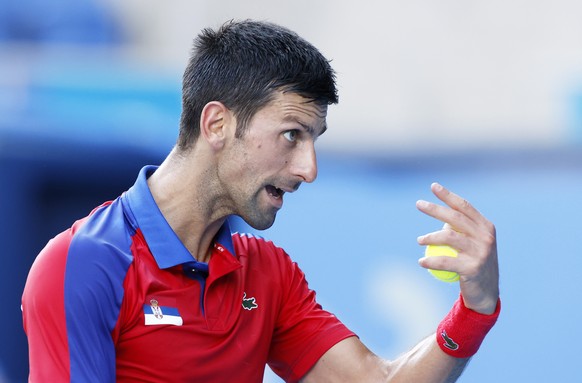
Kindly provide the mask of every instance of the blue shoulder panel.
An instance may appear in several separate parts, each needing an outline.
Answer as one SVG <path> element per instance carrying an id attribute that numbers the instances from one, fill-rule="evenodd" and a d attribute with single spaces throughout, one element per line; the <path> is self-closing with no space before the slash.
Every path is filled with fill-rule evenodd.
<path id="1" fill-rule="evenodd" d="M 111 204 L 97 209 L 76 232 L 70 245 L 65 274 L 65 306 L 71 370 L 71 381 L 96 382 L 115 381 L 115 349 L 111 334 L 116 325 L 124 293 L 123 283 L 128 269 L 134 259 L 130 249 L 132 237 L 135 233 L 127 223 L 119 198 L 118 199 Z"/>

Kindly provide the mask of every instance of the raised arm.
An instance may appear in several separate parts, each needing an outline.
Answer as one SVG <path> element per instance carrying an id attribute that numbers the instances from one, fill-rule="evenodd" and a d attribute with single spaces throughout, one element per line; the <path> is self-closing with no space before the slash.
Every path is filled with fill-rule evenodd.
<path id="1" fill-rule="evenodd" d="M 496 320 L 500 310 L 499 293 L 499 276 L 496 243 L 496 233 L 494 225 L 485 218 L 468 202 L 435 182 L 430 189 L 446 206 L 418 200 L 417 208 L 422 212 L 443 222 L 444 226 L 441 230 L 418 237 L 419 245 L 448 245 L 458 250 L 458 257 L 433 257 L 420 259 L 419 264 L 426 268 L 454 271 L 459 273 L 461 295 L 451 311 L 438 327 L 436 333 L 420 342 L 417 346 L 392 361 L 384 360 L 374 354 L 354 336 L 337 344 L 329 350 L 304 377 L 303 382 L 400 382 L 433 383 L 455 382 L 461 374 L 471 356 L 476 352 L 485 336 Z"/>

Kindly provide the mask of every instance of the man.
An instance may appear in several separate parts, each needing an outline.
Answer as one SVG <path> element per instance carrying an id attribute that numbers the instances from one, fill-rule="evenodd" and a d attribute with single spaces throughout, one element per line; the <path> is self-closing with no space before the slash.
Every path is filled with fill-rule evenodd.
<path id="1" fill-rule="evenodd" d="M 271 227 L 287 193 L 296 191 L 302 182 L 314 182 L 317 172 L 314 142 L 326 129 L 327 106 L 337 102 L 334 73 L 326 59 L 311 45 L 286 28 L 263 22 L 229 22 L 216 31 L 205 29 L 198 37 L 183 80 L 183 109 L 177 145 L 159 167 L 144 166 L 134 186 L 114 201 L 106 203 L 49 242 L 31 269 L 23 296 L 23 315 L 30 348 L 30 381 L 261 382 L 266 363 L 287 382 L 434 382 L 455 381 L 499 315 L 495 227 L 464 200 L 435 183 L 431 190 L 447 207 L 419 200 L 419 210 L 445 223 L 444 229 L 418 238 L 419 245 L 448 244 L 459 250 L 458 258 L 435 257 L 419 260 L 422 267 L 456 271 L 461 275 L 461 297 L 436 333 L 394 361 L 383 360 L 369 351 L 349 329 L 318 305 L 301 271 L 279 247 L 260 238 L 229 232 L 228 217 L 236 214 L 257 230 Z"/>

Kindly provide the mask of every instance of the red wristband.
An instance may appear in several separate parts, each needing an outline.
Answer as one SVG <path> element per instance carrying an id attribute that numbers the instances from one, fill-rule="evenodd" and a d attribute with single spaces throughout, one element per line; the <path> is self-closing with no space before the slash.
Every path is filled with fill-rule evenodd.
<path id="1" fill-rule="evenodd" d="M 449 313 L 439 325 L 436 334 L 436 340 L 441 349 L 448 355 L 459 358 L 465 358 L 470 357 L 477 352 L 486 335 L 495 323 L 499 315 L 502 301 L 498 300 L 496 309 L 494 313 L 490 315 L 481 314 L 466 307 L 461 295 Z"/>

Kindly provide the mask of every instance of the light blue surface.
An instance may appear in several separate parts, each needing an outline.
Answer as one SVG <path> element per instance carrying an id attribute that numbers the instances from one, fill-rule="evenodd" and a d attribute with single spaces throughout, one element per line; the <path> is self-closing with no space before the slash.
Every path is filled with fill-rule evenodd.
<path id="1" fill-rule="evenodd" d="M 416 243 L 416 236 L 440 228 L 438 222 L 419 213 L 414 206 L 417 199 L 435 200 L 429 192 L 430 182 L 438 181 L 469 200 L 497 226 L 503 308 L 499 321 L 459 382 L 580 382 L 582 378 L 578 365 L 578 347 L 582 337 L 581 323 L 582 259 L 579 242 L 582 237 L 579 217 L 582 210 L 582 165 L 577 159 L 546 165 L 539 158 L 531 165 L 493 164 L 489 167 L 467 155 L 457 164 L 439 168 L 440 159 L 421 161 L 413 167 L 405 166 L 384 170 L 362 163 L 355 165 L 348 160 L 322 160 L 319 179 L 313 185 L 304 185 L 297 195 L 286 195 L 285 206 L 273 228 L 261 234 L 283 246 L 302 267 L 321 301 L 356 331 L 370 348 L 391 358 L 406 350 L 389 347 L 391 343 L 398 343 L 398 328 L 389 322 L 381 323 L 375 315 L 374 307 L 364 296 L 366 282 L 376 265 L 386 263 L 385 257 L 395 258 L 419 276 L 444 299 L 444 314 L 458 294 L 458 286 L 437 282 L 415 264 L 422 251 Z M 268 375 L 267 381 L 279 381 Z"/>

